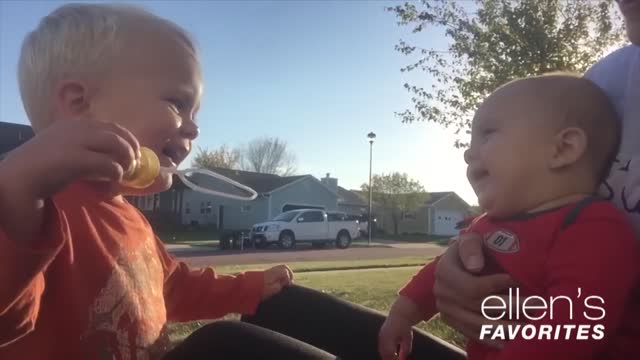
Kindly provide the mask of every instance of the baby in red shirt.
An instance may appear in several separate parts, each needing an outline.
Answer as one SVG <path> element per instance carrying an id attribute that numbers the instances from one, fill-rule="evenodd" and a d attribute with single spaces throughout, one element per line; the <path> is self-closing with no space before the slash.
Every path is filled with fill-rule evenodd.
<path id="1" fill-rule="evenodd" d="M 479 339 L 468 339 L 467 354 L 470 359 L 621 359 L 640 358 L 637 342 L 640 338 L 640 300 L 638 289 L 640 277 L 640 251 L 631 226 L 623 215 L 614 205 L 595 196 L 598 186 L 604 181 L 615 158 L 620 143 L 620 124 L 614 109 L 603 92 L 587 79 L 567 74 L 551 74 L 511 81 L 498 89 L 481 104 L 473 119 L 470 149 L 465 152 L 468 178 L 485 213 L 474 220 L 463 232 L 475 232 L 482 236 L 489 263 L 484 273 L 507 272 L 518 283 L 506 296 L 481 299 L 486 323 L 482 330 L 482 338 L 507 340 L 502 350 L 480 344 Z M 424 267 L 401 289 L 379 334 L 379 351 L 384 360 L 407 356 L 411 350 L 412 326 L 435 315 L 437 311 L 434 293 L 436 259 Z M 512 307 L 508 295 L 514 295 L 520 302 Z"/>

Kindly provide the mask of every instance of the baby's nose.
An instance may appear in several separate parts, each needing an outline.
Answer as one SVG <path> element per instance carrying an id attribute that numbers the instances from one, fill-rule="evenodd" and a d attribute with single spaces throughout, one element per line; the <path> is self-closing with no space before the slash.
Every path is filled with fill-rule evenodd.
<path id="1" fill-rule="evenodd" d="M 464 156 L 464 161 L 468 166 L 471 160 L 471 150 L 469 147 L 466 151 L 465 149 L 463 156 Z"/>

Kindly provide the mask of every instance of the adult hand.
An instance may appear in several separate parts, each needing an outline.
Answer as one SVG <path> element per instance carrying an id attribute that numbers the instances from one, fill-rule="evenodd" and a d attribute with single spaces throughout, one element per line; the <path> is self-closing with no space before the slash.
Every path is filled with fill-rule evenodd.
<path id="1" fill-rule="evenodd" d="M 443 321 L 470 339 L 480 340 L 480 336 L 482 325 L 493 324 L 508 324 L 508 321 L 489 321 L 482 315 L 481 304 L 485 298 L 503 292 L 508 288 L 516 285 L 515 281 L 507 274 L 477 275 L 486 266 L 482 246 L 482 239 L 480 235 L 472 233 L 467 233 L 462 235 L 452 243 L 440 259 L 436 268 L 436 280 L 434 288 L 434 293 L 436 297 L 436 305 Z M 503 342 L 487 339 L 482 340 L 485 344 L 495 347 L 501 347 Z M 488 311 L 486 315 L 495 316 Z M 485 305 L 496 305 L 489 302 Z"/>

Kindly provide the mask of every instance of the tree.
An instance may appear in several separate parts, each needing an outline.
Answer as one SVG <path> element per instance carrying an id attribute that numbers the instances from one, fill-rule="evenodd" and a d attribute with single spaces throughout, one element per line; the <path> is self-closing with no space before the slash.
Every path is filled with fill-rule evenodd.
<path id="1" fill-rule="evenodd" d="M 468 134 L 473 113 L 483 99 L 501 85 L 513 79 L 556 71 L 568 71 L 582 73 L 612 47 L 621 43 L 624 38 L 623 24 L 614 8 L 614 2 L 609 0 L 521 0 L 516 2 L 508 0 L 476 0 L 472 3 L 446 0 L 421 0 L 421 3 L 410 3 L 386 8 L 394 14 L 400 26 L 411 26 L 413 33 L 419 33 L 430 26 L 443 30 L 450 43 L 448 50 L 421 48 L 402 40 L 396 45 L 396 50 L 407 56 L 419 56 L 419 60 L 401 69 L 402 73 L 420 69 L 432 76 L 435 83 L 429 88 L 408 84 L 403 85 L 412 95 L 413 108 L 396 114 L 406 123 L 417 121 L 432 121 L 447 127 L 454 124 L 457 135 L 463 130 Z M 465 147 L 469 145 L 457 138 L 455 147 Z M 469 12 L 460 4 L 472 5 L 477 11 Z"/>
<path id="2" fill-rule="evenodd" d="M 241 166 L 243 170 L 286 176 L 293 175 L 296 170 L 296 161 L 294 155 L 287 149 L 287 143 L 278 138 L 270 137 L 262 137 L 251 141 L 241 152 Z"/>
<path id="3" fill-rule="evenodd" d="M 192 162 L 192 167 L 202 168 L 211 170 L 215 168 L 224 168 L 233 169 L 237 168 L 240 162 L 241 155 L 239 151 L 235 149 L 228 149 L 226 145 L 222 145 L 221 147 L 213 151 L 206 149 L 199 148 Z"/>
<path id="4" fill-rule="evenodd" d="M 371 185 L 373 201 L 380 207 L 390 212 L 394 227 L 394 234 L 398 236 L 398 224 L 404 213 L 410 212 L 415 210 L 427 200 L 428 196 L 423 187 L 417 180 L 410 179 L 406 173 L 395 172 L 388 174 L 377 174 L 372 177 Z M 368 184 L 362 184 L 360 189 L 366 194 L 370 193 Z"/>

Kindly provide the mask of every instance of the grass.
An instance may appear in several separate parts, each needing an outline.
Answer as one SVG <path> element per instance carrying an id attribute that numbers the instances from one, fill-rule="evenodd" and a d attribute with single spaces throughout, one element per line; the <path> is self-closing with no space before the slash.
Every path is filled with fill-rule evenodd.
<path id="1" fill-rule="evenodd" d="M 298 284 L 319 290 L 382 312 L 387 313 L 396 297 L 397 290 L 410 279 L 413 274 L 418 270 L 420 266 L 412 266 L 408 267 L 382 268 L 348 271 L 332 271 L 298 272 L 295 282 Z M 423 322 L 417 326 L 459 347 L 464 347 L 464 337 L 445 324 L 437 316 L 427 322 Z M 198 321 L 188 323 L 174 324 L 170 326 L 171 336 L 174 341 L 181 339 L 209 321 Z M 321 264 L 305 263 L 311 266 L 299 265 L 294 263 L 292 267 L 301 266 L 301 269 L 312 268 Z M 224 270 L 237 271 L 241 267 L 228 267 Z M 238 315 L 229 315 L 226 319 L 237 319 Z M 350 263 L 361 264 L 363 260 Z M 393 260 L 385 259 L 387 263 Z M 259 267 L 254 265 L 250 268 Z"/>

